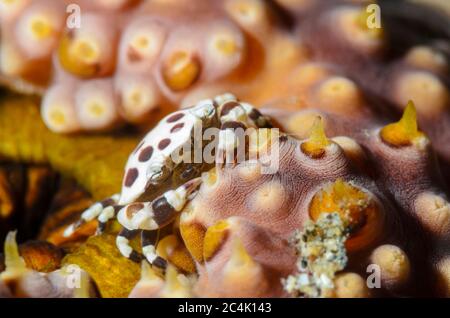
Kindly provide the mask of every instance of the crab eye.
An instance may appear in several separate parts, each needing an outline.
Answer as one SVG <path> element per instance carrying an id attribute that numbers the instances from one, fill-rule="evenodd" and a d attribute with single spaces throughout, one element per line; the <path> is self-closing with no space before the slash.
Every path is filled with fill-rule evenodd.
<path id="1" fill-rule="evenodd" d="M 192 114 L 197 117 L 201 119 L 208 119 L 212 118 L 215 114 L 215 108 L 212 101 L 210 100 L 206 100 L 199 103 L 199 106 L 194 107 L 193 111 L 192 109 Z"/>
<path id="2" fill-rule="evenodd" d="M 149 167 L 147 171 L 147 177 L 149 181 L 149 183 L 152 183 L 164 180 L 166 176 L 165 170 L 166 171 L 167 169 L 162 165 L 153 165 Z"/>
<path id="3" fill-rule="evenodd" d="M 150 187 L 153 184 L 161 182 L 168 178 L 171 173 L 172 169 L 173 162 L 172 162 L 170 157 L 165 157 L 161 154 L 153 157 L 154 163 L 149 166 L 146 172 L 147 181 L 146 188 Z"/>

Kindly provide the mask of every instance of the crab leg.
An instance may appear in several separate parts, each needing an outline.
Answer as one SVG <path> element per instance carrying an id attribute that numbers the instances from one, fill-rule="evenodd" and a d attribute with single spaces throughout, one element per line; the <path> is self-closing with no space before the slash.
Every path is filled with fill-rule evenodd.
<path id="1" fill-rule="evenodd" d="M 141 235 L 141 241 L 142 251 L 145 257 L 150 264 L 164 270 L 167 266 L 167 261 L 161 257 L 156 254 L 156 250 L 155 246 L 158 239 L 158 231 L 152 231 L 142 230 Z"/>
<path id="2" fill-rule="evenodd" d="M 155 266 L 163 270 L 167 267 L 167 261 L 162 258 L 156 254 L 156 249 L 155 247 L 159 237 L 159 231 L 133 230 L 129 230 L 123 227 L 116 238 L 116 245 L 122 255 L 127 258 L 135 262 L 139 262 L 145 259 L 153 266 Z M 141 235 L 141 240 L 142 254 L 133 249 L 130 245 L 130 241 L 140 233 Z"/>
<path id="3" fill-rule="evenodd" d="M 138 203 L 134 203 L 123 207 L 119 212 L 117 216 L 119 221 L 124 227 L 118 235 L 116 239 L 116 244 L 122 255 L 134 261 L 138 262 L 142 260 L 142 256 L 131 248 L 129 241 L 135 236 L 137 232 L 142 231 L 141 243 L 143 255 L 149 263 L 163 269 L 166 267 L 167 262 L 156 254 L 154 231 L 170 223 L 196 193 L 198 188 L 201 183 L 201 178 L 196 178 L 189 181 L 175 190 L 170 190 L 165 193 L 152 202 Z"/>
<path id="4" fill-rule="evenodd" d="M 243 106 L 238 102 L 234 100 L 228 100 L 219 106 L 219 117 L 221 125 L 220 128 L 217 152 L 216 163 L 218 166 L 222 166 L 227 162 L 234 162 L 238 161 L 239 151 L 241 149 L 243 137 L 245 138 L 245 130 L 250 127 L 255 127 L 255 125 L 248 115 Z M 238 150 L 237 154 L 234 153 Z M 245 159 L 244 157 L 239 159 Z"/>
<path id="5" fill-rule="evenodd" d="M 116 245 L 122 255 L 127 258 L 135 262 L 140 262 L 143 258 L 142 254 L 139 253 L 132 248 L 129 243 L 131 239 L 132 239 L 138 234 L 142 231 L 140 230 L 129 230 L 125 228 L 122 228 L 122 229 L 118 234 L 116 238 Z"/>
<path id="6" fill-rule="evenodd" d="M 230 119 L 226 117 L 229 111 L 236 107 L 240 107 L 243 109 L 252 125 L 259 128 L 273 128 L 269 118 L 265 116 L 257 109 L 248 103 L 242 102 L 239 101 L 236 96 L 230 93 L 225 93 L 217 96 L 213 99 L 217 106 L 219 105 L 221 121 Z M 227 104 L 231 101 L 232 103 Z"/>
<path id="7" fill-rule="evenodd" d="M 213 98 L 214 103 L 217 105 L 221 105 L 228 101 L 237 101 L 237 97 L 234 95 L 230 93 L 223 93 L 225 94 L 218 95 Z"/>
<path id="8" fill-rule="evenodd" d="M 250 104 L 241 102 L 240 104 L 241 104 L 250 120 L 254 123 L 255 126 L 259 128 L 271 128 L 273 127 L 268 117 L 263 115 L 259 110 L 255 108 L 251 105 Z"/>
<path id="9" fill-rule="evenodd" d="M 119 222 L 125 227 L 131 230 L 135 229 L 150 230 L 156 230 L 170 223 L 183 208 L 190 199 L 196 194 L 197 190 L 201 183 L 201 178 L 196 178 L 191 180 L 174 190 L 169 190 L 151 202 L 139 202 L 130 204 L 123 207 L 118 213 L 117 217 Z"/>
<path id="10" fill-rule="evenodd" d="M 226 94 L 221 96 L 216 97 L 215 101 L 219 103 L 219 117 L 221 125 L 219 135 L 218 149 L 216 159 L 216 163 L 218 167 L 222 167 L 227 162 L 231 162 L 235 163 L 245 160 L 247 148 L 245 131 L 249 128 L 272 128 L 270 120 L 250 104 L 238 102 L 236 98 L 230 94 Z"/>
<path id="11" fill-rule="evenodd" d="M 114 205 L 118 202 L 119 198 L 119 194 L 115 194 L 109 198 L 102 201 L 96 203 L 91 206 L 82 213 L 80 219 L 67 227 L 63 233 L 64 237 L 70 237 L 75 231 L 78 228 L 82 225 L 96 218 L 101 214 L 103 210 Z"/>
<path id="12" fill-rule="evenodd" d="M 98 221 L 98 225 L 96 233 L 97 235 L 101 234 L 105 231 L 107 223 L 112 219 L 116 218 L 117 214 L 123 207 L 122 205 L 112 205 L 114 206 L 109 206 L 103 209 L 103 210 L 97 219 Z"/>

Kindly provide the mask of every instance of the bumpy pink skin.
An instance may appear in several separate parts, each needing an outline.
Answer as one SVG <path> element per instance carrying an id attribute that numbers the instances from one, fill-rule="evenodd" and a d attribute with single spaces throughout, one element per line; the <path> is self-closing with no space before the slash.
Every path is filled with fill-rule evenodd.
<path id="1" fill-rule="evenodd" d="M 143 110 L 140 106 L 134 114 L 132 108 L 124 113 L 122 104 L 116 106 L 123 120 L 136 124 L 150 123 L 156 108 L 166 113 L 174 109 L 189 91 L 208 84 L 223 81 L 227 82 L 241 71 L 245 71 L 245 61 L 249 55 L 260 55 L 260 49 L 249 48 L 249 37 L 225 11 L 224 4 L 219 1 L 196 1 L 195 7 L 188 1 L 161 2 L 140 0 L 93 3 L 89 0 L 65 1 L 56 10 L 64 14 L 67 5 L 75 4 L 80 6 L 83 19 L 82 28 L 70 30 L 66 25 L 57 27 L 58 39 L 50 49 L 38 59 L 28 55 L 36 52 L 28 52 L 18 48 L 13 38 L 7 36 L 17 23 L 30 5 L 25 6 L 0 25 L 3 45 L 7 44 L 11 49 L 5 64 L 11 66 L 13 60 L 19 60 L 19 66 L 11 70 L 6 67 L 0 67 L 0 82 L 20 91 L 29 92 L 44 93 L 54 85 L 66 85 L 73 81 L 81 82 L 100 78 L 111 78 L 113 82 L 118 83 L 116 90 L 120 93 L 122 87 L 121 78 L 146 75 L 145 81 L 154 86 L 141 87 L 139 99 L 150 94 L 152 101 Z M 76 33 L 85 29 L 95 38 L 97 34 L 104 34 L 99 43 L 101 55 L 95 73 L 88 76 L 78 76 L 63 68 L 59 60 L 58 48 L 60 37 L 70 31 Z M 198 74 L 185 89 L 180 90 L 171 88 L 163 78 L 162 71 L 167 59 L 180 50 L 191 52 L 199 64 Z M 153 52 L 143 55 L 126 45 L 141 31 L 148 35 Z M 222 56 L 213 50 L 222 45 L 220 41 L 212 45 L 213 35 L 225 33 L 225 39 L 234 39 L 236 45 L 222 48 L 226 53 Z M 80 130 L 109 130 L 121 127 L 120 122 L 111 118 L 107 124 L 102 123 L 95 127 L 81 127 Z M 255 3 L 265 11 L 267 6 L 263 1 L 256 1 Z M 274 27 L 269 33 L 279 34 L 280 30 Z M 45 5 L 44 0 L 37 0 L 34 4 Z M 30 76 L 39 73 L 40 77 Z"/>
<path id="2" fill-rule="evenodd" d="M 128 296 L 128 298 L 159 298 L 164 285 L 164 281 L 161 279 L 162 280 L 154 284 L 145 284 L 147 283 L 141 281 L 137 283 L 135 287 L 133 289 Z"/>
<path id="3" fill-rule="evenodd" d="M 368 177 L 360 173 L 346 156 L 341 148 L 334 144 L 332 148 L 319 160 L 310 158 L 300 151 L 300 141 L 290 137 L 280 143 L 280 165 L 278 171 L 274 174 L 260 174 L 256 172 L 252 175 L 246 175 L 242 168 L 246 163 L 239 164 L 233 169 L 218 170 L 218 183 L 211 187 L 202 187 L 193 203 L 210 209 L 208 213 L 202 213 L 200 207 L 195 219 L 206 226 L 212 226 L 216 221 L 235 215 L 239 210 L 239 216 L 245 217 L 252 222 L 286 238 L 288 238 L 292 231 L 301 227 L 308 218 L 307 211 L 309 202 L 315 191 L 328 182 L 333 182 L 339 178 L 350 180 L 383 198 L 382 194 L 376 189 Z M 260 203 L 259 192 L 269 198 L 266 202 Z"/>
<path id="4" fill-rule="evenodd" d="M 416 273 L 430 273 L 430 277 L 435 277 L 434 265 L 449 256 L 448 241 L 448 235 L 450 228 L 448 220 L 448 206 L 449 198 L 445 183 L 439 167 L 437 163 L 435 154 L 429 141 L 420 150 L 417 146 L 395 147 L 386 144 L 379 136 L 379 131 L 382 126 L 370 125 L 366 128 L 357 124 L 351 127 L 346 119 L 321 113 L 326 124 L 326 132 L 328 137 L 339 136 L 348 136 L 357 141 L 363 151 L 365 165 L 357 163 L 358 156 L 351 158 L 357 167 L 360 174 L 365 175 L 374 181 L 378 190 L 382 195 L 383 206 L 389 201 L 395 208 L 389 214 L 390 218 L 384 231 L 386 235 L 392 237 L 382 242 L 400 246 L 409 257 L 412 265 L 412 277 L 418 277 Z M 406 287 L 412 293 L 420 294 L 425 287 L 438 293 L 436 280 L 431 280 L 417 280 Z M 283 115 L 273 115 L 286 132 L 296 134 L 295 129 L 287 124 L 289 117 L 295 116 L 292 112 L 289 116 Z M 435 206 L 434 200 L 444 203 Z M 422 201 L 423 197 L 431 198 L 426 201 Z M 321 178 L 326 175 L 325 170 Z"/>
<path id="5" fill-rule="evenodd" d="M 280 139 L 280 166 L 275 174 L 261 174 L 253 167 L 245 168 L 245 163 L 223 169 L 218 169 L 216 182 L 211 185 L 205 182 L 197 195 L 181 216 L 181 223 L 200 225 L 206 229 L 220 220 L 234 219 L 239 225 L 240 231 L 232 227 L 225 242 L 212 259 L 198 265 L 199 279 L 196 289 L 198 293 L 214 297 L 238 295 L 242 290 L 235 286 L 226 286 L 222 281 L 224 264 L 229 260 L 232 237 L 248 237 L 258 233 L 251 242 L 263 245 L 270 241 L 289 238 L 295 229 L 301 228 L 309 216 L 308 208 L 314 194 L 323 186 L 340 178 L 371 193 L 379 204 L 383 226 L 376 239 L 369 244 L 349 254 L 348 270 L 367 276 L 366 267 L 370 262 L 370 254 L 378 245 L 391 244 L 400 247 L 406 254 L 411 264 L 411 272 L 409 281 L 394 286 L 385 286 L 380 290 L 373 291 L 372 295 L 427 295 L 442 296 L 449 292 L 440 287 L 442 279 L 437 277 L 446 271 L 436 265 L 449 257 L 448 240 L 450 229 L 450 212 L 449 197 L 430 142 L 426 140 L 419 146 L 394 147 L 387 144 L 378 135 L 383 125 L 362 120 L 356 123 L 342 116 L 330 115 L 324 112 L 316 112 L 323 117 L 328 138 L 343 136 L 335 139 L 342 147 L 334 143 L 328 147 L 324 156 L 319 159 L 311 159 L 299 150 L 305 136 L 296 136 L 298 127 L 292 126 L 292 119 L 309 110 L 287 113 L 265 108 L 264 113 L 269 115 L 290 137 Z M 245 296 L 281 296 L 275 290 L 265 295 L 262 282 L 245 291 Z M 280 268 L 289 263 L 279 257 L 266 257 Z M 257 254 L 249 248 L 249 254 L 257 259 L 263 248 Z M 419 279 L 419 273 L 424 274 L 432 279 Z M 257 264 L 265 264 L 260 259 Z M 271 277 L 280 277 L 272 273 Z"/>
<path id="6" fill-rule="evenodd" d="M 154 18 L 167 27 L 168 35 L 160 54 L 145 73 L 151 75 L 156 84 L 161 107 L 166 111 L 194 95 L 199 96 L 231 91 L 243 99 L 258 105 L 267 104 L 278 109 L 267 111 L 287 133 L 297 134 L 297 130 L 287 123 L 294 113 L 279 111 L 286 108 L 297 112 L 303 108 L 318 107 L 315 111 L 324 118 L 328 137 L 345 136 L 353 138 L 360 146 L 363 158 L 346 155 L 344 150 L 336 146 L 321 159 L 313 160 L 298 152 L 300 141 L 290 138 L 282 142 L 280 169 L 276 175 L 251 176 L 242 173 L 240 167 L 218 171 L 218 184 L 214 188 L 203 187 L 192 204 L 194 210 L 188 218 L 207 228 L 219 220 L 239 215 L 237 223 L 242 224 L 243 236 L 261 232 L 276 241 L 286 239 L 308 219 L 308 205 L 315 192 L 326 182 L 342 178 L 370 191 L 376 196 L 385 212 L 385 227 L 376 244 L 394 244 L 401 247 L 410 258 L 414 279 L 400 291 L 400 295 L 422 295 L 428 291 L 439 296 L 436 264 L 449 257 L 448 242 L 448 228 L 442 229 L 424 217 L 423 194 L 431 193 L 448 202 L 449 198 L 433 152 L 429 147 L 420 150 L 412 146 L 400 148 L 390 147 L 379 138 L 378 131 L 385 124 L 393 121 L 405 106 L 405 98 L 413 98 L 417 105 L 420 126 L 431 139 L 444 175 L 449 175 L 450 149 L 450 122 L 448 88 L 448 61 L 444 60 L 442 68 L 436 68 L 435 62 L 411 62 L 408 50 L 398 55 L 389 53 L 396 46 L 383 38 L 370 41 L 350 36 L 342 26 L 342 11 L 364 8 L 344 1 L 299 1 L 305 5 L 286 6 L 287 0 L 277 0 L 285 9 L 284 13 L 292 18 L 294 32 L 284 30 L 282 22 L 276 19 L 260 21 L 257 28 L 236 20 L 227 14 L 219 2 L 200 1 L 193 7 L 190 1 L 182 0 L 165 5 L 146 2 L 139 6 L 126 6 L 127 9 L 101 9 L 118 18 L 113 20 L 122 36 L 127 25 L 139 16 Z M 246 60 L 227 73 L 220 69 L 221 78 L 215 78 L 215 68 L 206 68 L 192 86 L 182 91 L 172 91 L 162 79 L 160 72 L 163 59 L 167 57 L 173 47 L 194 44 L 200 61 L 204 56 L 201 44 L 207 28 L 214 21 L 237 24 L 246 39 Z M 276 75 L 277 65 L 269 65 L 271 54 L 278 57 L 271 40 L 280 38 L 293 45 L 295 52 L 306 50 L 305 56 L 293 58 L 292 66 L 302 67 L 305 62 L 315 62 L 327 73 L 316 79 L 312 76 L 297 86 L 295 67 Z M 209 263 L 199 265 L 199 293 L 211 295 L 230 295 L 237 292 L 211 280 L 214 276 L 206 273 L 218 273 L 226 259 L 229 247 L 227 242 Z M 344 85 L 344 97 L 354 102 L 354 95 L 362 94 L 351 110 L 347 107 L 341 108 L 319 103 L 320 87 L 333 76 L 344 77 L 353 81 L 357 89 L 350 85 Z M 49 66 L 52 56 L 48 56 L 38 65 L 45 66 L 44 75 L 56 71 L 51 85 L 82 81 L 60 69 L 54 55 L 53 69 Z M 7 82 L 29 81 L 28 74 L 38 66 L 36 60 L 27 60 L 17 51 L 22 60 L 20 72 L 7 76 Z M 364 275 L 364 262 L 375 246 L 370 246 L 351 258 L 349 268 Z M 13 16 L 1 25 L 2 33 L 7 33 L 18 20 Z M 258 193 L 264 193 L 272 199 L 265 205 L 258 205 Z M 280 295 L 280 291 L 275 289 L 273 295 L 255 287 L 251 292 L 272 296 Z M 79 1 L 85 11 L 90 12 L 95 6 L 89 1 Z M 258 260 L 258 256 L 243 240 L 249 254 Z M 43 90 L 47 89 L 48 82 L 38 82 Z M 119 67 L 113 77 L 120 77 L 122 71 Z M 421 72 L 422 76 L 407 76 L 411 73 Z M 272 17 L 279 17 L 275 11 L 269 10 Z M 272 84 L 281 78 L 281 87 Z M 382 290 L 379 294 L 391 294 L 389 290 Z M 278 97 L 287 97 L 275 103 Z M 292 103 L 291 96 L 298 98 Z M 255 86 L 254 78 L 260 81 Z"/>
<path id="7" fill-rule="evenodd" d="M 389 43 L 386 38 L 374 39 L 372 44 L 351 47 L 358 42 L 349 37 L 338 27 L 332 23 L 334 18 L 344 9 L 353 7 L 338 4 L 342 1 L 331 1 L 326 3 L 314 1 L 309 1 L 308 12 L 297 12 L 288 7 L 291 12 L 299 17 L 296 32 L 302 37 L 317 59 L 337 66 L 343 74 L 356 81 L 361 89 L 367 92 L 366 96 L 374 96 L 377 100 L 368 104 L 366 108 L 375 111 L 369 117 L 385 117 L 392 118 L 392 114 L 397 114 L 403 110 L 409 99 L 414 101 L 418 110 L 420 125 L 433 142 L 435 149 L 445 162 L 449 162 L 450 158 L 450 115 L 449 111 L 450 103 L 448 84 L 449 79 L 448 56 L 444 53 L 449 48 L 439 49 L 439 44 L 431 45 L 427 48 L 434 51 L 435 56 L 426 60 L 410 57 L 410 53 L 414 47 L 405 47 L 399 57 L 391 53 L 396 51 L 395 43 Z M 406 84 L 403 90 L 399 86 L 399 76 L 410 72 L 422 72 L 426 75 L 435 78 L 433 83 L 420 85 Z M 428 18 L 424 15 L 430 12 L 418 7 L 416 16 L 423 15 L 423 19 Z M 390 33 L 382 23 L 384 33 Z M 403 34 L 406 39 L 414 37 L 407 34 Z M 284 0 L 277 0 L 283 5 Z M 389 27 L 394 22 L 389 21 Z M 382 8 L 388 12 L 389 8 Z M 431 44 L 432 39 L 428 39 Z M 440 19 L 446 18 L 439 16 Z"/>
<path id="8" fill-rule="evenodd" d="M 279 236 L 256 225 L 245 218 L 239 217 L 231 217 L 226 220 L 230 225 L 225 241 L 212 258 L 199 265 L 199 279 L 194 290 L 199 297 L 284 297 L 288 296 L 280 283 L 281 279 L 294 272 L 296 259 L 295 251 L 287 242 Z M 234 278 L 229 276 L 239 272 L 238 268 L 227 269 L 227 263 L 230 259 L 236 238 L 240 240 L 245 250 L 255 263 L 256 268 L 252 270 L 253 276 L 249 274 Z M 232 271 L 236 271 L 232 274 L 225 272 L 228 270 Z"/>
<path id="9" fill-rule="evenodd" d="M 123 1 L 93 3 L 85 0 L 78 0 L 84 14 L 109 17 L 110 29 L 116 28 L 119 36 L 117 45 L 113 45 L 114 64 L 107 76 L 112 77 L 114 81 L 137 72 L 151 77 L 147 81 L 156 83 L 152 101 L 143 112 L 141 107 L 135 114 L 119 111 L 124 121 L 136 124 L 150 123 L 156 108 L 162 109 L 164 113 L 195 99 L 192 95 L 204 98 L 229 90 L 244 100 L 259 105 L 270 103 L 280 97 L 297 96 L 303 103 L 295 106 L 277 103 L 280 108 L 301 108 L 304 104 L 326 109 L 330 107 L 320 104 L 315 96 L 320 81 L 303 88 L 297 85 L 296 66 L 301 66 L 306 62 L 317 62 L 321 67 L 330 68 L 332 75 L 344 76 L 355 82 L 357 89 L 371 97 L 371 102 L 352 109 L 331 107 L 332 113 L 365 113 L 367 109 L 375 110 L 371 117 L 387 117 L 391 119 L 403 109 L 405 96 L 410 94 L 399 86 L 399 76 L 410 71 L 420 70 L 437 77 L 433 90 L 414 88 L 410 95 L 426 101 L 439 99 L 438 107 L 434 101 L 429 112 L 425 105 L 418 105 L 420 124 L 434 142 L 435 148 L 444 161 L 450 161 L 449 143 L 450 133 L 447 128 L 450 124 L 448 89 L 448 63 L 443 56 L 423 59 L 423 54 L 410 56 L 407 45 L 399 55 L 390 54 L 399 49 L 386 37 L 372 38 L 347 21 L 349 12 L 365 10 L 363 6 L 351 1 L 276 0 L 278 11 L 269 3 L 261 1 L 236 0 L 222 1 L 196 1 L 195 7 L 188 1 L 155 2 Z M 73 75 L 60 76 L 61 68 L 57 63 L 56 50 L 38 60 L 28 58 L 8 36 L 30 4 L 4 20 L 1 26 L 4 43 L 9 44 L 22 65 L 16 73 L 0 75 L 2 81 L 13 85 L 16 89 L 28 91 L 35 89 L 41 93 L 54 83 L 64 84 Z M 126 39 L 128 28 L 141 19 L 158 23 L 166 36 L 161 38 L 161 48 L 155 51 L 154 61 L 148 64 L 136 61 L 140 67 L 128 67 L 123 64 L 123 43 Z M 175 91 L 166 85 L 161 75 L 161 66 L 174 47 L 178 48 L 194 48 L 200 64 L 200 76 L 185 90 Z M 210 31 L 222 25 L 230 26 L 230 31 L 242 40 L 241 54 L 233 55 L 227 62 L 216 63 L 208 57 L 207 37 Z M 110 125 L 102 125 L 102 129 L 110 130 L 122 126 L 111 119 Z M 245 12 L 247 3 L 251 5 L 247 15 L 240 16 L 238 12 Z M 36 73 L 43 74 L 38 79 L 29 76 Z M 243 3 L 243 10 L 237 7 Z M 286 54 L 281 60 L 280 54 Z"/>

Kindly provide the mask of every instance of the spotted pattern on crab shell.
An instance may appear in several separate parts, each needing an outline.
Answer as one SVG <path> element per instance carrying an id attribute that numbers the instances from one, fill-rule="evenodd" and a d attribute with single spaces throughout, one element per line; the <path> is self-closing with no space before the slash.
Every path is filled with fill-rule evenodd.
<path id="1" fill-rule="evenodd" d="M 195 113 L 196 110 L 209 105 L 213 106 L 213 100 L 205 100 L 200 102 L 192 108 L 180 111 L 174 114 L 170 114 L 145 136 L 142 142 L 136 149 L 134 153 L 130 156 L 125 169 L 125 176 L 121 193 L 119 204 L 129 204 L 135 200 L 144 193 L 149 183 L 153 183 L 152 176 L 149 175 L 151 166 L 160 167 L 173 164 L 170 155 L 179 153 L 180 149 L 191 140 L 191 136 L 195 125 L 201 124 L 202 120 Z"/>
<path id="2" fill-rule="evenodd" d="M 188 114 L 190 119 L 189 127 L 193 127 L 188 131 L 190 134 L 184 136 L 186 141 L 190 138 L 194 127 L 197 123 L 201 123 L 208 127 L 217 125 L 218 118 L 217 113 L 218 105 L 222 105 L 229 101 L 238 101 L 234 95 L 228 93 L 226 94 L 217 96 L 212 100 L 205 100 L 201 101 L 194 106 L 184 111 L 169 115 L 163 119 L 160 125 L 159 133 L 166 133 L 169 126 L 173 126 L 170 130 L 171 135 L 162 137 L 158 134 L 154 140 L 151 133 L 139 143 L 129 159 L 129 163 L 134 160 L 136 165 L 136 158 L 140 165 L 140 171 L 135 167 L 127 167 L 123 182 L 123 189 L 133 188 L 137 179 L 142 178 L 144 171 L 146 174 L 144 180 L 145 184 L 144 188 L 135 189 L 134 197 L 122 200 L 123 204 L 119 204 L 120 194 L 117 194 L 110 198 L 113 200 L 107 204 L 97 203 L 92 206 L 84 212 L 79 220 L 67 227 L 64 233 L 65 238 L 71 236 L 77 228 L 87 221 L 98 218 L 99 226 L 96 233 L 100 233 L 105 230 L 107 222 L 117 216 L 119 210 L 128 205 L 132 205 L 133 201 L 139 197 L 140 193 L 144 193 L 151 184 L 155 186 L 164 182 L 174 171 L 176 163 L 172 161 L 171 154 L 180 154 L 180 148 L 186 145 L 182 139 L 176 138 L 175 142 L 180 146 L 172 152 L 167 152 L 166 148 L 172 143 L 171 138 L 178 132 L 187 132 L 182 129 L 186 127 L 182 119 Z M 199 171 L 191 165 L 186 165 L 185 170 L 180 174 L 181 178 L 180 182 L 194 178 Z M 121 223 L 125 227 L 130 217 L 123 219 Z M 154 175 L 158 177 L 156 180 L 150 178 Z M 156 143 L 156 158 L 154 157 Z M 242 115 L 242 108 L 236 108 L 241 111 Z M 204 128 L 203 125 L 198 128 Z M 153 174 L 149 176 L 149 172 Z"/>
<path id="3" fill-rule="evenodd" d="M 145 136 L 143 140 L 129 158 L 125 170 L 125 176 L 119 202 L 120 205 L 128 204 L 136 200 L 139 196 L 143 194 L 149 185 L 158 183 L 161 179 L 157 175 L 154 180 L 152 175 L 148 175 L 153 171 L 152 167 L 158 168 L 154 170 L 162 173 L 164 167 L 173 168 L 173 162 L 171 158 L 172 154 L 178 154 L 185 144 L 191 141 L 191 137 L 195 126 L 203 123 L 203 127 L 214 124 L 209 121 L 217 117 L 218 112 L 223 128 L 237 128 L 231 123 L 242 123 L 244 127 L 258 127 L 269 126 L 268 119 L 255 109 L 250 104 L 238 102 L 234 95 L 228 93 L 216 96 L 213 100 L 209 99 L 203 100 L 199 102 L 191 108 L 186 109 L 167 116 L 153 129 Z"/>
<path id="4" fill-rule="evenodd" d="M 152 156 L 154 149 L 152 146 L 147 146 L 139 152 L 138 160 L 141 162 L 147 162 Z"/>
<path id="5" fill-rule="evenodd" d="M 167 225 L 172 222 L 183 208 L 196 194 L 201 183 L 202 179 L 193 175 L 183 184 L 176 189 L 167 191 L 153 200 L 142 196 L 152 184 L 156 188 L 164 183 L 167 178 L 172 175 L 180 161 L 174 159 L 171 155 L 179 155 L 185 146 L 191 147 L 192 138 L 197 138 L 196 133 L 201 129 L 206 129 L 210 127 L 220 128 L 218 150 L 216 154 L 216 159 L 229 151 L 234 151 L 238 142 L 235 130 L 268 126 L 269 121 L 249 104 L 241 104 L 231 93 L 218 96 L 212 100 L 203 100 L 191 108 L 170 115 L 163 119 L 139 144 L 129 158 L 126 168 L 122 191 L 120 195 L 119 202 L 115 199 L 111 206 L 95 209 L 95 214 L 90 219 L 97 217 L 100 225 L 98 231 L 104 231 L 107 222 L 116 216 L 123 228 L 116 238 L 116 244 L 121 254 L 131 260 L 138 262 L 145 258 L 151 264 L 164 269 L 167 263 L 163 258 L 157 255 L 154 242 L 141 239 L 142 254 L 134 250 L 130 245 L 130 241 L 140 230 L 144 236 Z M 65 234 L 70 235 L 78 227 L 76 223 L 69 227 Z M 189 164 L 181 174 L 189 172 Z M 231 137 L 226 142 L 224 137 Z"/>

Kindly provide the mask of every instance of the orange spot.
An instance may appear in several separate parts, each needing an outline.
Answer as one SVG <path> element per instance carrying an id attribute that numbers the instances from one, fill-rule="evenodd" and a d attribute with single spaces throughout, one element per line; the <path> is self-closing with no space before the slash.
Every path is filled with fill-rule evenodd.
<path id="1" fill-rule="evenodd" d="M 58 50 L 58 55 L 60 63 L 65 70 L 81 77 L 91 77 L 98 73 L 99 68 L 98 59 L 98 50 L 90 43 L 82 41 L 78 41 L 69 33 L 62 37 Z"/>
<path id="2" fill-rule="evenodd" d="M 164 65 L 162 70 L 162 74 L 165 82 L 172 90 L 177 91 L 183 90 L 191 86 L 198 78 L 200 74 L 201 70 L 201 66 L 199 60 L 194 56 L 188 52 L 178 51 L 171 55 Z"/>
<path id="3" fill-rule="evenodd" d="M 206 230 L 205 227 L 200 224 L 196 223 L 186 223 L 180 222 L 180 232 L 187 249 L 193 257 L 197 262 L 203 262 L 203 246 L 205 234 Z"/>
<path id="4" fill-rule="evenodd" d="M 30 26 L 31 30 L 34 36 L 39 40 L 49 38 L 53 33 L 53 28 L 51 24 L 44 18 L 46 17 L 36 17 L 31 21 Z"/>
<path id="5" fill-rule="evenodd" d="M 228 229 L 229 225 L 227 221 L 218 221 L 216 224 L 208 228 L 205 235 L 203 247 L 203 257 L 205 261 L 210 260 L 223 245 L 228 235 Z"/>
<path id="6" fill-rule="evenodd" d="M 314 196 L 309 207 L 309 215 L 313 221 L 317 221 L 319 217 L 322 213 L 338 213 L 341 217 L 345 225 L 350 230 L 350 236 L 346 243 L 346 248 L 352 251 L 364 247 L 373 242 L 380 230 L 382 220 L 378 206 L 369 194 L 342 180 L 338 179 L 333 183 L 326 186 L 317 192 Z"/>
<path id="7" fill-rule="evenodd" d="M 192 273 L 196 272 L 196 267 L 194 261 L 191 256 L 189 252 L 184 245 L 178 238 L 176 235 L 168 235 L 161 240 L 158 244 L 157 249 L 157 254 L 166 259 L 180 270 L 185 273 Z"/>

